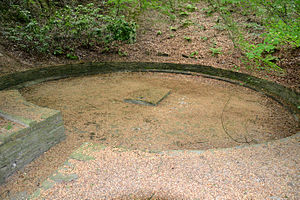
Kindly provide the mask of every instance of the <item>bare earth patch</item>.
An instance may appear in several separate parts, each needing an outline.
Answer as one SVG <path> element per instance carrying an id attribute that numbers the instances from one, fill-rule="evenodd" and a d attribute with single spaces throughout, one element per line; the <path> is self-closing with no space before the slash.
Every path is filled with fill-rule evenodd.
<path id="1" fill-rule="evenodd" d="M 289 136 L 295 132 L 294 128 L 297 124 L 293 117 L 279 105 L 273 101 L 248 89 L 227 83 L 203 78 L 198 76 L 177 75 L 171 74 L 136 73 L 118 73 L 107 75 L 100 75 L 67 79 L 40 84 L 23 89 L 22 93 L 26 100 L 38 105 L 62 111 L 66 129 L 70 132 L 70 137 L 76 140 L 93 141 L 109 146 L 150 151 L 155 151 L 181 149 L 205 149 L 231 147 L 246 143 L 252 144 L 259 143 Z M 170 94 L 156 106 L 139 105 L 128 103 L 128 96 L 136 96 L 140 98 L 153 99 L 157 101 L 164 97 L 169 90 Z"/>

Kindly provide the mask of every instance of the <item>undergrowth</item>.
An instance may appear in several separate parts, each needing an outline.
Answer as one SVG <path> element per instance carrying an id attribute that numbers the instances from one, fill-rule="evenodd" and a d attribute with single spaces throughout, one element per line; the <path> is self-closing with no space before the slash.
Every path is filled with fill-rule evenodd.
<path id="1" fill-rule="evenodd" d="M 124 41 L 132 43 L 135 41 L 136 35 L 136 24 L 133 22 L 127 22 L 124 16 L 112 17 L 108 15 L 103 15 L 101 8 L 97 7 L 92 3 L 91 3 L 84 6 L 80 5 L 74 7 L 66 6 L 56 11 L 50 16 L 42 20 L 38 20 L 32 16 L 30 12 L 26 12 L 29 21 L 25 23 L 20 23 L 15 26 L 6 28 L 4 34 L 9 40 L 13 42 L 24 51 L 31 53 L 62 55 L 66 55 L 67 58 L 76 59 L 76 55 L 73 55 L 76 48 L 92 48 L 98 45 L 103 46 L 108 46 L 113 41 Z"/>
<path id="2" fill-rule="evenodd" d="M 65 56 L 70 59 L 77 59 L 76 49 L 81 48 L 92 50 L 100 48 L 104 51 L 108 51 L 115 41 L 119 41 L 131 43 L 135 42 L 138 16 L 146 10 L 154 9 L 168 16 L 170 20 L 181 22 L 181 27 L 170 27 L 170 31 L 175 31 L 179 28 L 185 28 L 195 24 L 185 18 L 197 9 L 195 4 L 201 0 L 114 0 L 98 1 L 94 0 L 84 1 L 78 0 L 74 1 L 68 0 L 61 1 L 45 0 L 5 0 L 0 3 L 0 21 L 3 28 L 0 28 L 3 37 L 16 47 L 31 54 L 36 53 L 44 55 L 53 54 L 57 56 Z M 221 31 L 227 30 L 236 48 L 240 49 L 244 56 L 243 60 L 249 68 L 279 70 L 283 70 L 276 64 L 279 59 L 278 54 L 281 50 L 300 48 L 300 0 L 205 0 L 211 6 L 201 9 L 210 17 L 215 11 L 221 16 L 223 24 L 218 21 L 214 28 Z M 222 51 L 214 47 L 211 49 L 212 55 L 218 55 Z M 162 32 L 157 32 L 158 36 Z M 189 41 L 189 37 L 184 38 Z"/>
<path id="3" fill-rule="evenodd" d="M 109 51 L 115 41 L 134 43 L 136 39 L 136 30 L 138 26 L 136 22 L 137 16 L 147 9 L 156 9 L 170 17 L 170 19 L 175 19 L 183 12 L 188 11 L 193 12 L 196 8 L 191 4 L 182 4 L 190 1 L 185 0 L 166 0 L 162 1 L 156 0 L 152 1 L 144 0 L 121 0 L 93 1 L 86 1 L 92 3 L 84 4 L 84 1 L 62 1 L 10 0 L 4 0 L 0 5 L 0 17 L 1 23 L 4 28 L 1 29 L 2 36 L 17 48 L 31 54 L 38 54 L 46 56 L 50 54 L 58 56 L 64 56 L 70 59 L 77 59 L 76 49 L 83 48 L 91 50 L 100 48 L 104 52 Z"/>
<path id="4" fill-rule="evenodd" d="M 300 18 L 299 14 L 300 8 L 300 0 L 273 0 L 269 1 L 261 0 L 207 0 L 211 7 L 205 11 L 210 14 L 217 11 L 221 16 L 225 24 L 230 36 L 236 47 L 240 49 L 244 55 L 244 62 L 251 68 L 274 70 L 281 71 L 282 69 L 276 63 L 279 58 L 274 54 L 281 50 L 291 49 L 300 47 Z M 237 19 L 244 19 L 244 21 Z"/>

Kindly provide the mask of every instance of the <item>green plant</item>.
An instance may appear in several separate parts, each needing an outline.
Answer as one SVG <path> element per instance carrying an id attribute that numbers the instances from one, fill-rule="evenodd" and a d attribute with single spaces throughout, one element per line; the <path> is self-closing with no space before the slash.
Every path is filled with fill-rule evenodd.
<path id="1" fill-rule="evenodd" d="M 191 42 L 191 38 L 187 36 L 184 36 L 184 38 L 187 42 Z"/>
<path id="2" fill-rule="evenodd" d="M 182 23 L 182 27 L 187 27 L 193 24 L 194 23 L 190 20 L 184 20 Z"/>
<path id="3" fill-rule="evenodd" d="M 222 48 L 210 48 L 210 50 L 212 54 L 212 56 L 219 56 L 217 55 L 222 54 Z"/>
<path id="4" fill-rule="evenodd" d="M 77 60 L 78 58 L 78 56 L 77 56 L 72 53 L 68 53 L 66 56 L 66 58 L 73 60 Z"/>
<path id="5" fill-rule="evenodd" d="M 24 9 L 19 5 L 13 5 L 10 7 L 12 7 L 11 11 L 10 16 L 13 16 L 14 19 L 20 22 L 29 22 L 32 17 L 30 11 L 26 9 Z"/>
<path id="6" fill-rule="evenodd" d="M 249 23 L 244 23 L 245 28 L 247 29 L 251 29 L 257 31 L 265 30 L 264 29 L 264 27 L 257 23 L 253 22 Z"/>
<path id="7" fill-rule="evenodd" d="M 217 43 L 214 37 L 211 41 L 211 45 L 213 49 L 214 48 L 217 46 Z"/>
<path id="8" fill-rule="evenodd" d="M 118 51 L 118 55 L 122 57 L 124 57 L 128 56 L 127 52 L 123 51 L 120 49 Z"/>
<path id="9" fill-rule="evenodd" d="M 12 129 L 13 125 L 9 122 L 7 126 L 6 125 L 5 129 L 8 130 Z"/>
<path id="10" fill-rule="evenodd" d="M 234 65 L 232 68 L 232 70 L 239 71 L 240 70 L 240 66 Z"/>
<path id="11" fill-rule="evenodd" d="M 148 1 L 150 0 L 109 0 L 105 2 L 107 4 L 110 9 L 111 14 L 114 16 L 120 16 L 124 15 L 133 19 L 142 12 L 147 9 L 154 9 L 158 10 L 162 13 L 170 17 L 170 19 L 174 21 L 176 19 L 176 15 L 184 17 L 190 15 L 185 11 L 178 8 L 183 6 L 181 4 L 188 2 L 185 0 L 168 0 L 164 1 L 156 0 Z M 187 10 L 191 12 L 195 10 L 195 7 L 191 4 L 187 4 L 186 9 Z"/>
<path id="12" fill-rule="evenodd" d="M 220 31 L 226 30 L 226 26 L 225 26 L 221 24 L 217 24 L 212 27 Z"/>
<path id="13" fill-rule="evenodd" d="M 108 24 L 106 28 L 110 34 L 110 36 L 113 40 L 122 41 L 127 41 L 130 43 L 134 43 L 136 39 L 136 28 L 137 26 L 135 22 L 128 22 L 123 18 L 125 17 L 122 17 L 118 18 L 108 18 Z"/>
<path id="14" fill-rule="evenodd" d="M 199 29 L 203 31 L 207 29 L 206 28 L 204 25 L 198 25 L 199 28 L 201 28 Z"/>
<path id="15" fill-rule="evenodd" d="M 175 37 L 175 35 L 174 34 L 170 34 L 168 38 L 170 39 Z"/>
<path id="16" fill-rule="evenodd" d="M 208 39 L 208 37 L 204 36 L 200 36 L 200 39 L 204 41 L 207 41 Z"/>
<path id="17" fill-rule="evenodd" d="M 111 44 L 114 40 L 132 43 L 136 40 L 136 23 L 131 21 L 130 22 L 126 21 L 124 16 L 114 17 L 101 15 L 101 9 L 91 3 L 84 6 L 80 5 L 73 7 L 67 6 L 54 12 L 54 14 L 40 21 L 32 19 L 24 25 L 17 25 L 13 27 L 7 28 L 5 34 L 8 39 L 14 42 L 17 46 L 30 53 L 37 53 L 46 54 L 50 53 L 56 55 L 64 55 L 70 59 L 79 59 L 74 53 L 74 50 L 80 47 L 85 48 L 90 48 L 96 46 L 102 46 Z M 67 48 L 68 45 L 71 48 Z"/>
<path id="18" fill-rule="evenodd" d="M 54 50 L 53 54 L 56 55 L 63 55 L 64 53 L 63 49 L 61 48 L 63 47 L 58 47 Z"/>
<path id="19" fill-rule="evenodd" d="M 199 53 L 198 51 L 196 51 L 192 52 L 189 56 L 191 58 L 195 58 L 196 60 L 196 56 L 200 54 Z"/>
<path id="20" fill-rule="evenodd" d="M 135 16 L 136 15 L 148 5 L 147 2 L 148 1 L 128 0 L 108 0 L 105 2 L 110 8 L 110 12 L 111 10 L 112 15 L 116 16 L 131 15 Z"/>
<path id="21" fill-rule="evenodd" d="M 187 4 L 185 8 L 190 12 L 195 12 L 197 8 L 193 5 L 191 4 Z"/>
<path id="22" fill-rule="evenodd" d="M 209 8 L 205 8 L 201 9 L 207 16 L 212 16 L 212 15 L 215 11 L 213 7 Z"/>
<path id="23" fill-rule="evenodd" d="M 183 11 L 178 14 L 182 17 L 186 17 L 190 15 L 185 11 Z"/>
<path id="24" fill-rule="evenodd" d="M 155 35 L 161 35 L 162 33 L 160 30 L 156 32 L 158 33 Z"/>
<path id="25" fill-rule="evenodd" d="M 177 28 L 172 26 L 170 28 L 171 31 L 177 31 Z"/>
<path id="26" fill-rule="evenodd" d="M 209 9 L 217 11 L 220 15 L 226 25 L 226 27 L 229 31 L 230 37 L 234 43 L 235 47 L 239 48 L 245 56 L 244 60 L 249 66 L 253 66 L 259 69 L 277 70 L 281 71 L 281 68 L 276 63 L 278 59 L 273 53 L 283 48 L 299 48 L 300 44 L 300 21 L 299 12 L 300 10 L 299 1 L 289 0 L 274 0 L 270 1 L 258 0 L 207 0 L 211 5 Z M 239 13 L 245 16 L 253 16 L 247 19 L 251 22 L 240 25 L 238 21 L 232 16 L 232 12 Z M 244 37 L 248 31 L 255 31 L 254 38 L 248 37 Z"/>

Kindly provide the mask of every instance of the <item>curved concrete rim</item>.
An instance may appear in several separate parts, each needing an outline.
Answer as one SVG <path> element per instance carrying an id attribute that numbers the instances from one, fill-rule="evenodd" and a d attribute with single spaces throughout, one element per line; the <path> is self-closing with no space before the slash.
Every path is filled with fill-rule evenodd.
<path id="1" fill-rule="evenodd" d="M 262 79 L 249 75 L 241 73 L 209 66 L 189 64 L 159 63 L 127 62 L 99 62 L 97 63 L 86 63 L 51 66 L 33 69 L 21 72 L 14 73 L 2 76 L 0 76 L 0 91 L 6 89 L 13 89 L 20 88 L 51 80 L 55 80 L 64 78 L 116 72 L 154 72 L 173 73 L 189 75 L 193 75 L 220 80 L 246 87 L 261 93 L 278 102 L 290 111 L 298 122 L 297 128 L 300 128 L 300 109 L 298 108 L 300 105 L 300 94 L 286 87 L 273 82 Z M 156 151 L 159 153 L 172 153 L 188 151 L 189 152 L 201 153 L 208 150 L 178 150 L 172 151 Z M 243 148 L 246 147 L 265 144 L 274 142 L 272 141 L 263 143 L 250 145 L 242 145 L 234 147 L 224 148 L 219 149 Z M 298 132 L 293 135 L 285 138 L 279 139 L 283 141 L 293 137 L 300 137 L 300 132 Z"/>

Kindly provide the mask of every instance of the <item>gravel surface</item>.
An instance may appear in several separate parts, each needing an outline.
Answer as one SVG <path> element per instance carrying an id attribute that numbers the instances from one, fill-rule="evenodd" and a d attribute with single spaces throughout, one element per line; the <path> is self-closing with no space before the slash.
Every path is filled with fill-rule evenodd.
<path id="1" fill-rule="evenodd" d="M 299 164 L 300 160 L 299 156 L 300 150 L 299 145 L 300 133 L 291 137 L 263 144 L 225 149 L 209 150 L 202 152 L 165 152 L 158 154 L 127 150 L 100 146 L 86 143 L 77 150 L 66 163 L 53 176 L 49 178 L 35 194 L 38 199 L 271 199 L 299 199 Z M 68 177 L 64 179 L 56 179 L 62 176 Z"/>

